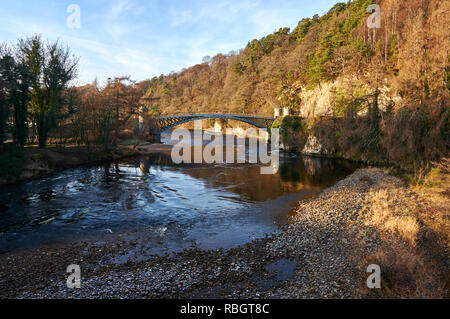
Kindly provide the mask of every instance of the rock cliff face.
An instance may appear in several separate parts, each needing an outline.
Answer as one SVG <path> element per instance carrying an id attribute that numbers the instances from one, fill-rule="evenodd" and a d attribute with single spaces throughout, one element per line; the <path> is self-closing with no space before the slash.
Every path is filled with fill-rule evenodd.
<path id="1" fill-rule="evenodd" d="M 362 91 L 368 92 L 372 91 L 366 85 L 355 78 L 340 77 L 334 81 L 322 83 L 311 90 L 302 87 L 298 96 L 300 100 L 300 106 L 299 115 L 304 118 L 311 119 L 324 116 L 332 116 L 334 113 L 335 102 L 338 97 L 336 92 L 345 92 L 349 95 L 352 95 L 352 91 L 356 86 Z M 389 106 L 401 103 L 401 97 L 393 94 L 392 89 L 388 86 L 387 79 L 385 79 L 385 85 L 380 88 L 380 94 L 378 98 L 379 106 L 380 110 L 385 111 Z M 360 111 L 360 115 L 365 115 L 366 109 Z"/>
<path id="2" fill-rule="evenodd" d="M 328 151 L 325 149 L 323 147 L 316 137 L 314 135 L 310 135 L 302 152 L 303 153 L 307 155 L 329 155 Z"/>
<path id="3" fill-rule="evenodd" d="M 300 111 L 299 116 L 306 118 L 313 118 L 317 116 L 325 116 L 333 114 L 332 106 L 333 102 L 333 94 L 330 92 L 335 85 L 335 83 L 328 82 L 330 83 L 325 83 L 318 86 L 312 90 L 308 90 L 304 87 L 299 95 L 301 102 Z"/>

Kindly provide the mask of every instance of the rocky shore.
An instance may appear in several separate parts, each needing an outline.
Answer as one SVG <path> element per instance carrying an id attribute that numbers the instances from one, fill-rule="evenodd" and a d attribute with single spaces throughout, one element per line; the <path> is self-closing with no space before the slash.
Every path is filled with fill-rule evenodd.
<path id="1" fill-rule="evenodd" d="M 59 247 L 45 248 L 0 256 L 0 298 L 226 298 L 352 298 L 365 297 L 370 293 L 366 285 L 368 257 L 386 245 L 385 231 L 368 224 L 367 198 L 372 191 L 388 187 L 405 188 L 401 180 L 387 174 L 382 169 L 360 169 L 314 198 L 300 202 L 296 212 L 278 234 L 226 251 L 221 250 L 211 251 L 200 250 L 193 247 L 182 252 L 161 256 L 147 255 L 145 250 L 139 251 L 142 260 L 117 264 L 113 262 L 116 256 L 125 254 L 138 243 L 134 240 L 106 240 L 102 243 L 86 242 Z M 79 264 L 82 270 L 81 289 L 67 289 L 66 284 L 66 267 L 71 264 Z M 401 241 L 388 236 L 390 241 L 402 245 Z"/>

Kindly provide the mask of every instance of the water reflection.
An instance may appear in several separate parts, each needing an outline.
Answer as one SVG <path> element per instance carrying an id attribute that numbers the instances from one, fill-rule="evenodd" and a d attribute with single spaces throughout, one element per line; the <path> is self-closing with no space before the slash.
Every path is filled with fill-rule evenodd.
<path id="1" fill-rule="evenodd" d="M 332 184 L 353 171 L 355 166 L 346 162 L 309 158 L 282 158 L 279 173 L 272 175 L 261 175 L 259 164 L 216 164 L 206 165 L 186 164 L 174 165 L 169 154 L 156 154 L 146 157 L 92 167 L 85 167 L 64 171 L 49 177 L 14 186 L 0 188 L 0 252 L 43 243 L 84 238 L 102 239 L 110 230 L 116 234 L 126 231 L 143 233 L 148 239 L 155 238 L 163 246 L 184 247 L 194 241 L 207 248 L 232 247 L 277 230 L 274 219 L 288 212 L 293 203 Z"/>
<path id="2" fill-rule="evenodd" d="M 183 173 L 194 178 L 203 180 L 208 188 L 213 188 L 220 189 L 240 195 L 242 200 L 249 201 L 265 201 L 271 199 L 275 199 L 286 194 L 308 190 L 320 190 L 325 186 L 330 185 L 343 177 L 354 169 L 355 165 L 345 161 L 335 161 L 326 159 L 306 157 L 302 157 L 294 159 L 288 157 L 282 159 L 282 164 L 278 173 L 269 175 L 262 175 L 258 164 L 232 165 L 225 164 L 199 165 L 192 164 L 176 165 Z M 164 165 L 168 167 L 176 166 L 172 163 L 169 154 L 160 154 L 149 157 L 140 159 L 140 163 L 141 175 L 149 174 L 150 168 L 155 165 L 159 166 Z"/>

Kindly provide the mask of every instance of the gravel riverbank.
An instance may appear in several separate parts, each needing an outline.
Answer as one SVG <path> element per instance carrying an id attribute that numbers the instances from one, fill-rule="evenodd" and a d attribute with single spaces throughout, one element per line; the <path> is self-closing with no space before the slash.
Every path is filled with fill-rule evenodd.
<path id="1" fill-rule="evenodd" d="M 126 253 L 130 247 L 136 247 L 136 241 L 128 240 L 98 243 L 87 242 L 60 247 L 46 248 L 0 256 L 0 297 L 5 298 L 222 298 L 350 298 L 359 297 L 365 286 L 366 270 L 368 265 L 364 265 L 364 257 L 377 251 L 382 243 L 380 231 L 367 225 L 363 207 L 370 190 L 382 188 L 389 184 L 404 188 L 400 180 L 387 174 L 381 169 L 361 169 L 326 190 L 316 197 L 299 203 L 297 212 L 279 234 L 230 250 L 205 251 L 192 248 L 176 254 L 161 256 L 147 256 L 144 260 L 118 264 L 112 262 L 115 256 Z M 82 271 L 82 289 L 66 289 L 66 267 L 71 264 L 80 264 Z"/>

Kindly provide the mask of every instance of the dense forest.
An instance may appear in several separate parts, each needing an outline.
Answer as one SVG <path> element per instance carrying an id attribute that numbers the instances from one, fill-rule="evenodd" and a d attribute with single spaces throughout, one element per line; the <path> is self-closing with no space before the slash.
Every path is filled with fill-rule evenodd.
<path id="1" fill-rule="evenodd" d="M 14 45 L 1 44 L 0 53 L 0 134 L 1 152 L 10 153 L 29 144 L 45 148 L 47 144 L 97 146 L 106 149 L 117 144 L 126 135 L 137 134 L 137 115 L 144 105 L 150 117 L 167 114 L 229 112 L 272 116 L 275 107 L 288 107 L 302 117 L 275 123 L 281 126 L 286 143 L 301 151 L 310 136 L 316 136 L 327 154 L 346 158 L 393 163 L 410 168 L 427 163 L 447 154 L 450 147 L 449 99 L 450 81 L 449 28 L 450 2 L 435 0 L 376 0 L 381 8 L 381 28 L 368 29 L 366 22 L 368 6 L 376 1 L 368 0 L 356 0 L 345 3 L 338 3 L 325 14 L 302 19 L 294 29 L 283 28 L 260 39 L 253 39 L 243 50 L 204 58 L 203 63 L 180 71 L 137 83 L 128 77 L 110 78 L 104 86 L 96 83 L 79 87 L 70 86 L 77 73 L 77 60 L 68 49 L 57 43 L 48 43 L 38 36 L 20 40 Z"/>

